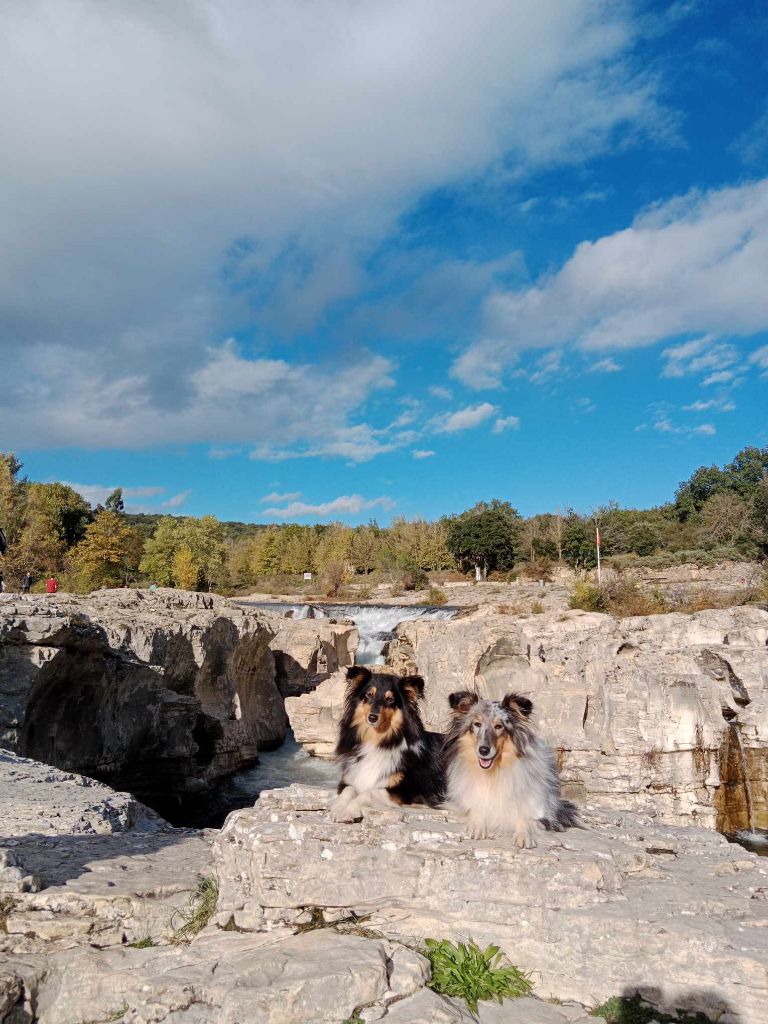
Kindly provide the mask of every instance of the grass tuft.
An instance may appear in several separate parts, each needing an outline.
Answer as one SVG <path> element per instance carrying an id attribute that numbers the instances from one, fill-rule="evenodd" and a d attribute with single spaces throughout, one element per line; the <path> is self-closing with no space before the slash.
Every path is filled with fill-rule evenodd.
<path id="1" fill-rule="evenodd" d="M 432 976 L 427 985 L 439 994 L 463 998 L 472 1012 L 477 1012 L 479 1000 L 495 1000 L 502 1003 L 505 998 L 516 998 L 530 995 L 534 987 L 528 976 L 513 965 L 501 966 L 502 956 L 498 946 L 490 945 L 483 951 L 473 940 L 456 945 L 446 940 L 425 939 L 426 955 L 432 967 Z"/>
<path id="2" fill-rule="evenodd" d="M 186 944 L 206 926 L 215 912 L 219 893 L 217 880 L 210 878 L 204 878 L 199 883 L 186 908 L 175 911 L 171 918 L 172 933 L 170 940 L 172 944 Z"/>
<path id="3" fill-rule="evenodd" d="M 128 944 L 130 948 L 140 949 L 153 947 L 156 945 L 154 941 L 151 937 L 147 936 L 134 941 Z"/>
<path id="4" fill-rule="evenodd" d="M 442 606 L 446 604 L 448 599 L 444 591 L 435 585 L 431 585 L 427 593 L 424 603 L 429 606 Z"/>

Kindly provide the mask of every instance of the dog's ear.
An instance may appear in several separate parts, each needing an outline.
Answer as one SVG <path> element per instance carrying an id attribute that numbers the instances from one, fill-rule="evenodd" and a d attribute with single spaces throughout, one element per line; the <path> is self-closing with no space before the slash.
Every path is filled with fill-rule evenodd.
<path id="1" fill-rule="evenodd" d="M 409 675 L 401 678 L 399 682 L 408 699 L 414 704 L 424 697 L 425 680 L 420 675 Z"/>
<path id="2" fill-rule="evenodd" d="M 358 686 L 367 684 L 371 678 L 371 673 L 369 669 L 364 666 L 352 666 L 347 669 L 346 674 L 348 689 L 352 690 Z"/>
<path id="3" fill-rule="evenodd" d="M 533 704 L 528 698 L 514 693 L 509 693 L 502 699 L 502 706 L 508 711 L 517 711 L 523 718 L 529 718 L 533 710 Z"/>
<path id="4" fill-rule="evenodd" d="M 468 691 L 459 691 L 450 694 L 448 699 L 452 710 L 455 716 L 461 716 L 467 713 L 473 705 L 477 703 L 479 699 L 478 694 Z"/>

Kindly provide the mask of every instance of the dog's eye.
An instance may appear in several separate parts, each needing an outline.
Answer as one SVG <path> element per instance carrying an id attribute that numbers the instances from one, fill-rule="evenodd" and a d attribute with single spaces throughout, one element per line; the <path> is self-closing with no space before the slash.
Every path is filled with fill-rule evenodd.
<path id="1" fill-rule="evenodd" d="M 479 730 L 479 727 L 480 729 L 482 723 L 480 721 L 476 721 L 472 723 L 472 728 L 475 730 Z"/>
<path id="2" fill-rule="evenodd" d="M 495 724 L 494 722 L 494 728 L 496 732 L 501 732 L 503 728 L 502 724 L 500 722 L 496 722 Z"/>

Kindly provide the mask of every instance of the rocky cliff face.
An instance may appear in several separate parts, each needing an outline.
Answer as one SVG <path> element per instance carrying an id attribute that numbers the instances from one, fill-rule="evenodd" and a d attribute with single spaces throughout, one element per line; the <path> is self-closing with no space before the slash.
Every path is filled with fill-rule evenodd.
<path id="1" fill-rule="evenodd" d="M 749 827 L 750 816 L 757 827 L 768 827 L 768 613 L 757 608 L 737 608 L 616 620 L 610 616 L 577 612 L 516 618 L 485 608 L 449 621 L 403 622 L 389 648 L 388 661 L 397 672 L 419 672 L 427 679 L 424 717 L 429 728 L 442 729 L 447 721 L 447 695 L 454 690 L 468 688 L 496 698 L 513 689 L 533 699 L 540 732 L 558 751 L 566 791 L 578 801 L 652 814 L 672 823 L 697 823 L 727 831 Z M 296 738 L 321 756 L 331 754 L 343 698 L 343 679 L 335 675 L 310 694 L 287 702 Z"/>
<path id="2" fill-rule="evenodd" d="M 220 598 L 197 594 L 117 590 L 81 597 L 3 597 L 0 602 L 0 741 L 8 748 L 58 767 L 91 775 L 152 802 L 162 796 L 193 793 L 255 760 L 258 749 L 281 743 L 288 725 L 283 702 L 275 681 L 274 660 L 269 645 L 275 633 L 260 617 L 248 614 Z"/>
<path id="3" fill-rule="evenodd" d="M 270 645 L 275 659 L 276 681 L 281 694 L 286 698 L 310 692 L 339 669 L 354 664 L 359 639 L 357 630 L 352 622 L 327 619 L 296 619 L 274 614 L 267 610 L 263 613 L 275 633 Z"/>

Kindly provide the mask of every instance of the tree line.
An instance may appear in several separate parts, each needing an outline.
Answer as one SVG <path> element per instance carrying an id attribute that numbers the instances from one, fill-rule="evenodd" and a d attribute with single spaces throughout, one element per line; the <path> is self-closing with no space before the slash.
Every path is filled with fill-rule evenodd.
<path id="1" fill-rule="evenodd" d="M 386 528 L 373 521 L 354 528 L 338 522 L 325 525 L 263 525 L 219 522 L 214 516 L 190 517 L 127 515 L 120 487 L 94 508 L 67 484 L 29 482 L 15 454 L 0 454 L 0 524 L 6 541 L 0 564 L 7 590 L 17 590 L 28 571 L 39 584 L 49 575 L 57 575 L 65 588 L 79 591 L 144 582 L 187 589 L 215 589 L 225 592 L 256 586 L 267 577 L 300 577 L 305 571 L 321 577 L 327 593 L 335 594 L 350 581 L 379 573 L 409 588 L 425 585 L 428 572 L 451 570 L 480 573 L 526 571 L 542 576 L 553 562 L 585 569 L 595 565 L 595 527 L 599 524 L 603 555 L 633 558 L 658 554 L 716 550 L 726 557 L 759 558 L 768 554 L 768 448 L 745 448 L 726 466 L 699 467 L 677 490 L 671 503 L 647 510 L 623 509 L 612 503 L 585 515 L 571 509 L 523 518 L 508 501 L 481 502 L 460 514 L 432 520 L 397 518 Z"/>

